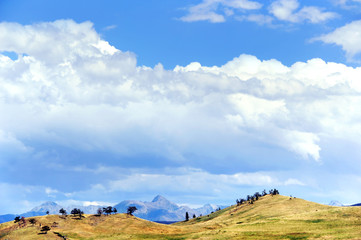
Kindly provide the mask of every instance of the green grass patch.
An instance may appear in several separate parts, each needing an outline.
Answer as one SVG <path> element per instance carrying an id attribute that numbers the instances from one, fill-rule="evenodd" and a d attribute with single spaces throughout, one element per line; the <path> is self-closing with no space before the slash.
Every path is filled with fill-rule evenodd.
<path id="1" fill-rule="evenodd" d="M 326 221 L 323 219 L 315 219 L 311 220 L 305 220 L 306 223 L 320 223 Z"/>

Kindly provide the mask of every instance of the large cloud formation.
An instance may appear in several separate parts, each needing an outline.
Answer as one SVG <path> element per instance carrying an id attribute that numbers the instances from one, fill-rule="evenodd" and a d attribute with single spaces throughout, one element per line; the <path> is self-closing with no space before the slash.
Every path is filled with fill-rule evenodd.
<path id="1" fill-rule="evenodd" d="M 221 66 L 204 66 L 196 62 L 166 70 L 160 63 L 154 67 L 137 66 L 135 55 L 129 52 L 122 52 L 100 38 L 90 22 L 76 23 L 70 19 L 24 26 L 16 23 L 0 23 L 0 114 L 0 166 L 9 172 L 1 176 L 0 181 L 18 184 L 26 178 L 30 185 L 49 186 L 64 192 L 76 192 L 69 188 L 81 183 L 72 184 L 65 179 L 64 185 L 50 179 L 39 184 L 46 171 L 52 171 L 54 177 L 68 177 L 82 172 L 89 180 L 88 185 L 79 188 L 107 186 L 115 192 L 120 183 L 125 183 L 118 190 L 122 190 L 127 182 L 141 180 L 140 175 L 144 169 L 151 169 L 142 179 L 167 179 L 173 175 L 158 170 L 184 168 L 197 169 L 208 179 L 223 179 L 225 185 L 231 180 L 241 185 L 250 183 L 254 178 L 254 185 L 258 185 L 257 175 L 246 175 L 259 169 L 277 171 L 277 161 L 291 169 L 292 161 L 322 161 L 323 141 L 330 143 L 345 139 L 358 146 L 361 133 L 360 119 L 361 89 L 361 69 L 315 59 L 286 66 L 274 59 L 260 60 L 250 55 L 241 55 Z M 265 176 L 265 183 L 305 185 L 299 181 L 288 176 L 281 180 L 271 176 Z M 97 169 L 110 166 L 131 169 L 117 172 L 107 172 L 108 181 L 98 175 Z M 173 177 L 168 182 L 183 181 L 194 175 L 193 170 L 188 174 L 181 173 L 182 177 Z M 24 177 L 12 175 L 24 165 Z M 16 60 L 7 56 L 12 52 L 17 54 Z M 285 156 L 290 160 L 273 159 Z M 43 175 L 37 173 L 36 169 L 41 169 Z"/>

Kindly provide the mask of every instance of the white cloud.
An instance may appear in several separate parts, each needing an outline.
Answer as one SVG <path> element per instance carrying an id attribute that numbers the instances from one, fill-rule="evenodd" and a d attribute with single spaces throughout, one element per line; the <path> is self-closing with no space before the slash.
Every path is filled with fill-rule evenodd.
<path id="1" fill-rule="evenodd" d="M 1 196 L 0 210 L 0 214 L 18 214 L 23 213 L 28 211 L 34 207 L 42 203 L 43 202 L 39 202 L 39 199 L 47 199 L 46 189 L 50 189 L 47 187 L 35 185 L 16 184 L 4 182 L 0 182 Z"/>
<path id="2" fill-rule="evenodd" d="M 55 195 L 52 195 L 58 193 L 59 191 L 55 189 L 49 188 L 51 187 L 46 187 L 45 189 L 45 193 L 50 197 L 55 197 Z"/>
<path id="3" fill-rule="evenodd" d="M 182 171 L 172 175 L 164 174 L 146 174 L 138 173 L 126 176 L 124 179 L 114 180 L 110 181 L 103 189 L 110 192 L 134 192 L 141 191 L 146 184 L 148 186 L 146 191 L 159 192 L 163 192 L 166 190 L 174 192 L 196 192 L 199 194 L 218 194 L 218 191 L 222 188 L 228 188 L 224 191 L 234 191 L 235 188 L 243 186 L 259 186 L 260 188 L 267 187 L 271 187 L 287 185 L 303 185 L 303 183 L 296 179 L 289 179 L 281 180 L 271 174 L 264 172 L 225 174 L 213 174 L 197 169 L 179 169 Z M 95 189 L 99 189 L 98 185 Z"/>
<path id="4" fill-rule="evenodd" d="M 1 34 L 0 49 L 25 54 L 15 61 L 1 55 L 0 82 L 0 104 L 1 120 L 0 144 L 10 144 L 9 149 L 32 149 L 32 141 L 85 151 L 107 151 L 124 156 L 132 156 L 136 151 L 163 157 L 168 162 L 193 164 L 186 154 L 202 154 L 202 158 L 212 157 L 217 148 L 231 150 L 236 155 L 242 154 L 242 149 L 235 147 L 234 142 L 242 142 L 245 138 L 275 147 L 281 147 L 302 157 L 320 161 L 322 157 L 321 146 L 322 138 L 331 136 L 342 139 L 346 138 L 357 143 L 361 133 L 357 111 L 361 99 L 354 95 L 361 91 L 359 78 L 361 69 L 334 63 L 327 63 L 320 59 L 313 59 L 306 62 L 299 62 L 289 67 L 276 60 L 259 60 L 254 56 L 242 55 L 221 66 L 206 67 L 198 63 L 192 63 L 187 66 L 178 66 L 172 70 L 165 70 L 161 64 L 154 67 L 137 67 L 134 54 L 121 52 L 100 38 L 89 23 L 78 24 L 72 21 L 57 21 L 53 23 L 44 23 L 28 26 L 3 22 L 0 26 L 11 40 L 17 36 L 17 41 L 11 42 Z M 33 35 L 45 37 L 36 37 L 30 44 L 30 40 Z M 39 51 L 42 47 L 50 50 L 46 52 Z M 25 138 L 29 146 L 21 144 Z M 237 158 L 230 158 L 226 161 L 237 161 Z M 60 40 L 66 37 L 66 44 Z M 219 161 L 225 160 L 219 156 Z M 16 32 L 11 31 L 15 26 Z"/>
<path id="5" fill-rule="evenodd" d="M 107 31 L 110 30 L 117 28 L 117 25 L 111 25 L 107 26 L 103 29 Z"/>
<path id="6" fill-rule="evenodd" d="M 354 6 L 353 3 L 361 3 L 361 0 L 334 0 L 334 1 L 337 5 L 341 5 L 341 6 L 349 8 L 349 7 L 353 7 Z"/>
<path id="7" fill-rule="evenodd" d="M 298 23 L 307 22 L 315 24 L 324 22 L 337 17 L 338 13 L 325 11 L 319 7 L 311 6 L 306 6 L 300 7 L 300 4 L 298 0 L 274 0 L 268 7 L 269 16 L 260 11 L 263 5 L 263 4 L 255 1 L 241 0 L 203 0 L 201 3 L 187 8 L 188 14 L 179 19 L 186 22 L 207 21 L 214 23 L 225 22 L 227 17 L 234 16 L 234 18 L 240 21 L 247 21 L 254 22 L 261 25 L 271 25 L 275 19 L 293 23 Z M 254 12 L 249 13 L 250 9 Z"/>
<path id="8" fill-rule="evenodd" d="M 180 20 L 187 22 L 204 21 L 208 21 L 213 23 L 226 22 L 226 16 L 230 16 L 234 14 L 234 10 L 253 10 L 261 8 L 263 6 L 259 2 L 246 0 L 203 0 L 202 2 L 196 5 L 192 6 L 187 9 L 189 13 L 186 15 L 180 18 Z"/>
<path id="9" fill-rule="evenodd" d="M 317 7 L 311 6 L 305 6 L 299 9 L 300 5 L 298 0 L 275 0 L 269 7 L 269 12 L 275 17 L 279 20 L 286 21 L 294 23 L 298 23 L 300 22 L 307 21 L 311 23 L 316 23 L 323 22 L 336 17 L 338 14 L 331 12 L 325 12 L 321 9 Z"/>
<path id="10" fill-rule="evenodd" d="M 347 24 L 339 28 L 338 28 L 332 32 L 313 39 L 314 41 L 317 40 L 322 41 L 329 44 L 335 44 L 341 46 L 342 48 L 346 53 L 347 58 L 351 61 L 352 61 L 355 56 L 361 52 L 361 47 L 359 43 L 360 43 L 361 39 L 361 20 L 357 20 Z"/>

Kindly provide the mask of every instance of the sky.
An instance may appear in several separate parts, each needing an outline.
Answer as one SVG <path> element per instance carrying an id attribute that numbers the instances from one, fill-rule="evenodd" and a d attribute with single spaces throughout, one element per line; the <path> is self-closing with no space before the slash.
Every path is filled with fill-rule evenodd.
<path id="1" fill-rule="evenodd" d="M 264 189 L 278 188 L 282 195 L 290 195 L 325 204 L 335 199 L 347 205 L 361 202 L 361 144 L 359 140 L 361 136 L 361 0 L 327 0 L 313 1 L 303 0 L 175 0 L 171 1 L 155 0 L 90 1 L 0 0 L 0 214 L 24 212 L 46 201 L 55 201 L 61 204 L 115 204 L 127 199 L 149 201 L 159 194 L 176 203 L 197 206 L 208 203 L 231 205 L 237 199 Z"/>

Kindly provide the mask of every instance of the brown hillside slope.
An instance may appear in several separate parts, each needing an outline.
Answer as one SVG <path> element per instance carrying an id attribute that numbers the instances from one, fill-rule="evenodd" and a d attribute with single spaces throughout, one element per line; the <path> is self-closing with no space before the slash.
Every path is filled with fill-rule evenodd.
<path id="1" fill-rule="evenodd" d="M 80 220 L 71 216 L 64 218 L 58 215 L 54 215 L 35 217 L 37 222 L 34 226 L 27 221 L 25 226 L 12 222 L 4 223 L 0 225 L 0 239 L 18 240 L 23 239 L 29 240 L 48 239 L 62 239 L 57 233 L 67 237 L 67 239 L 102 239 L 106 240 L 115 239 L 168 239 L 163 236 L 168 236 L 172 239 L 176 239 L 179 234 L 189 233 L 191 229 L 188 227 L 181 227 L 159 224 L 141 219 L 125 214 L 116 214 L 118 215 L 104 216 L 99 217 L 91 215 L 87 215 L 82 219 Z M 46 225 L 52 228 L 47 234 L 40 234 L 41 227 Z"/>
<path id="2" fill-rule="evenodd" d="M 195 228 L 206 228 L 206 231 L 200 229 L 199 233 L 194 233 L 186 235 L 190 239 L 295 239 L 361 239 L 361 207 L 335 207 L 323 205 L 296 198 L 292 198 L 280 195 L 272 196 L 268 195 L 261 198 L 253 204 L 244 204 L 240 206 L 233 206 L 202 218 L 193 219 L 188 222 L 177 223 L 178 226 L 184 226 L 191 225 Z"/>
<path id="3" fill-rule="evenodd" d="M 85 219 L 77 220 L 70 217 L 63 219 L 59 216 L 44 216 L 35 218 L 44 226 L 46 224 L 50 226 L 57 221 L 57 226 L 52 228 L 46 235 L 38 235 L 40 228 L 38 224 L 34 226 L 28 223 L 23 228 L 12 222 L 0 224 L 0 239 L 62 239 L 53 232 L 58 232 L 72 239 L 170 239 L 244 239 L 361 239 L 361 207 L 332 207 L 306 201 L 301 199 L 282 196 L 272 196 L 268 195 L 252 204 L 244 204 L 240 206 L 232 206 L 209 215 L 172 225 L 163 225 L 122 214 L 98 217 L 88 215 Z"/>

